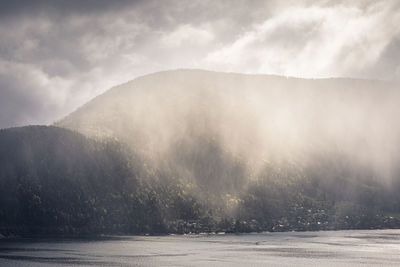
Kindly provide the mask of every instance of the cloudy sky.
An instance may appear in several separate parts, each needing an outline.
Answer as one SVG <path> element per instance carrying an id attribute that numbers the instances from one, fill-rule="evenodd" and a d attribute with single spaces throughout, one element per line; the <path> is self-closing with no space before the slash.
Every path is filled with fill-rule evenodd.
<path id="1" fill-rule="evenodd" d="M 186 68 L 197 68 L 221 71 L 273 74 L 310 78 L 339 76 L 400 81 L 400 1 L 393 0 L 309 1 L 242 1 L 206 0 L 176 1 L 172 0 L 152 1 L 120 1 L 98 0 L 62 1 L 52 0 L 20 1 L 0 1 L 0 128 L 30 124 L 49 124 L 61 118 L 92 98 L 113 86 L 133 79 L 141 75 L 167 69 Z"/>

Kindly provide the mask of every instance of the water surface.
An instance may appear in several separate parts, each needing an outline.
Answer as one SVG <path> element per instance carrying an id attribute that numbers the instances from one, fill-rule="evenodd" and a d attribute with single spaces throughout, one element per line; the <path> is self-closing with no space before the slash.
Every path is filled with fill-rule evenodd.
<path id="1" fill-rule="evenodd" d="M 358 231 L 291 232 L 287 233 L 272 233 L 229 235 L 204 235 L 115 237 L 100 239 L 35 239 L 13 240 L 0 240 L 0 266 L 138 266 L 296 266 L 400 266 L 400 230 L 370 230 Z"/>

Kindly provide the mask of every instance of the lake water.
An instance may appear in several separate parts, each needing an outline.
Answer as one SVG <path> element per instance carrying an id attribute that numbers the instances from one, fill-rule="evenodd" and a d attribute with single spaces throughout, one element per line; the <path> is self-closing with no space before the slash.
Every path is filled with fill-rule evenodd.
<path id="1" fill-rule="evenodd" d="M 400 266 L 400 230 L 370 230 L 360 231 L 349 231 L 300 232 L 227 235 L 150 236 L 116 237 L 95 240 L 57 239 L 0 240 L 0 266 L 138 266 L 295 266 Z"/>

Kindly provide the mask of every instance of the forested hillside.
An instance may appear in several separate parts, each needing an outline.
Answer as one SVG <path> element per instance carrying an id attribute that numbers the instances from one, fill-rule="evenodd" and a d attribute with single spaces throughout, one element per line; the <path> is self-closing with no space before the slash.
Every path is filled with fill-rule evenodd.
<path id="1" fill-rule="evenodd" d="M 120 144 L 110 141 L 100 143 L 91 140 L 77 133 L 57 127 L 33 126 L 7 129 L 0 131 L 0 225 L 2 232 L 12 232 L 24 234 L 39 233 L 64 233 L 68 234 L 83 233 L 97 233 L 115 231 L 140 231 L 134 227 L 143 224 L 138 222 L 145 219 L 140 212 L 150 209 L 141 197 L 141 186 L 138 176 L 141 170 L 134 164 L 139 164 Z"/>
<path id="2" fill-rule="evenodd" d="M 400 128 L 396 122 L 400 113 L 400 93 L 396 84 L 383 82 L 347 79 L 307 80 L 274 76 L 219 73 L 195 70 L 180 70 L 152 74 L 116 87 L 97 97 L 53 126 L 33 126 L 0 130 L 0 233 L 35 234 L 128 234 L 159 233 L 272 231 L 400 227 L 400 137 Z"/>
<path id="3" fill-rule="evenodd" d="M 315 166 L 305 169 L 290 163 L 277 165 L 269 164 L 258 177 L 249 178 L 240 175 L 242 166 L 210 141 L 201 145 L 208 153 L 213 152 L 215 162 L 206 168 L 216 168 L 222 163 L 231 165 L 231 173 L 223 173 L 228 177 L 215 181 L 189 183 L 185 178 L 166 170 L 157 169 L 124 148 L 122 144 L 110 140 L 101 142 L 91 140 L 77 133 L 55 127 L 31 126 L 0 130 L 0 184 L 0 222 L 2 235 L 16 234 L 27 236 L 34 234 L 90 235 L 101 234 L 179 233 L 220 231 L 229 232 L 337 229 L 399 227 L 399 220 L 395 216 L 399 211 L 398 187 L 390 190 L 375 182 L 369 177 L 353 177 L 350 170 L 343 166 L 344 162 L 337 162 L 331 167 L 342 172 L 344 176 L 322 180 L 320 176 L 328 177 L 332 175 L 328 166 Z"/>

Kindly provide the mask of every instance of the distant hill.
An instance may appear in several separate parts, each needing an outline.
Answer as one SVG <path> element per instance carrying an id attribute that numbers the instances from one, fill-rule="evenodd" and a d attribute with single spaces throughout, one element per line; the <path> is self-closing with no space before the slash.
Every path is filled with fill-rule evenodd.
<path id="1" fill-rule="evenodd" d="M 398 84 L 380 81 L 341 78 L 323 79 L 307 79 L 291 78 L 269 75 L 251 75 L 213 72 L 200 70 L 175 70 L 150 74 L 113 88 L 89 102 L 56 124 L 61 127 L 72 129 L 99 140 L 112 137 L 126 144 L 151 165 L 170 174 L 163 178 L 168 182 L 168 177 L 178 177 L 182 183 L 192 185 L 195 198 L 209 203 L 225 203 L 224 211 L 230 210 L 230 216 L 267 222 L 263 227 L 267 228 L 274 224 L 283 225 L 278 218 L 295 217 L 306 205 L 311 210 L 329 210 L 330 227 L 337 227 L 339 220 L 345 228 L 346 223 L 336 218 L 340 213 L 357 214 L 358 228 L 376 224 L 368 216 L 361 218 L 361 214 L 399 212 L 399 198 L 395 197 L 399 188 L 400 170 L 399 136 L 400 92 Z M 301 228 L 301 224 L 293 221 L 287 224 Z"/>
<path id="2" fill-rule="evenodd" d="M 390 182 L 399 169 L 398 164 L 400 154 L 397 148 L 400 144 L 400 125 L 397 120 L 400 115 L 400 87 L 396 84 L 387 82 L 339 78 L 325 79 L 303 79 L 266 75 L 251 75 L 213 72 L 200 70 L 176 70 L 150 74 L 113 88 L 89 102 L 56 124 L 61 127 L 72 129 L 94 138 L 114 138 L 127 144 L 139 154 L 151 159 L 159 164 L 166 164 L 184 176 L 196 181 L 213 180 L 228 176 L 257 174 L 270 162 L 292 161 L 305 166 L 315 162 L 316 157 L 336 157 L 340 155 L 348 160 L 348 165 L 363 165 L 385 182 Z M 242 170 L 233 172 L 231 168 L 238 168 L 234 162 L 240 162 Z M 241 189 L 240 177 L 234 177 Z M 223 153 L 224 160 L 217 159 Z"/>
<path id="3" fill-rule="evenodd" d="M 193 70 L 176 70 L 147 75 L 113 88 L 89 102 L 53 126 L 32 126 L 0 130 L 0 233 L 45 234 L 89 234 L 176 233 L 224 231 L 228 232 L 382 228 L 400 226 L 400 125 L 398 121 L 400 113 L 400 91 L 398 85 L 386 82 L 350 79 L 324 79 L 312 80 L 265 75 L 250 75 Z"/>

